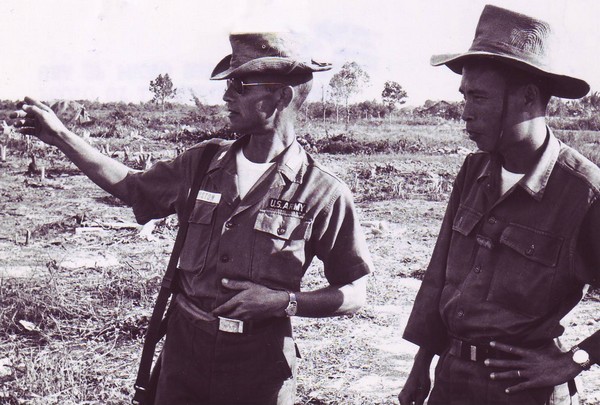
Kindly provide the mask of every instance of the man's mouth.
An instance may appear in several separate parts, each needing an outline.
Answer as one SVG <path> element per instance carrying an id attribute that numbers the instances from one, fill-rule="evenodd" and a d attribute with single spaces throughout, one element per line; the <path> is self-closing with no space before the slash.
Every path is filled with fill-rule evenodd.
<path id="1" fill-rule="evenodd" d="M 480 133 L 475 131 L 469 130 L 467 128 L 466 132 L 469 138 L 469 139 L 474 140 L 480 136 Z"/>

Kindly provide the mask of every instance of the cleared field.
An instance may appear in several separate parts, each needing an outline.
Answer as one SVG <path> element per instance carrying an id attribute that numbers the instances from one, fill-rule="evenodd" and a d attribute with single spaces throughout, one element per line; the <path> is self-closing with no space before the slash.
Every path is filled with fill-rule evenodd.
<path id="1" fill-rule="evenodd" d="M 54 151 L 33 143 L 29 152 L 23 139 L 12 138 L 6 163 L 0 163 L 0 404 L 129 404 L 144 331 L 175 235 L 176 221 L 172 218 L 157 222 L 149 235 L 142 233 L 129 209 L 94 185 Z M 401 340 L 402 331 L 435 241 L 453 178 L 470 147 L 458 123 L 434 122 L 424 125 L 367 121 L 348 126 L 317 123 L 303 124 L 298 132 L 314 155 L 353 188 L 377 271 L 369 279 L 369 304 L 354 316 L 329 319 L 295 319 L 296 337 L 301 351 L 298 404 L 394 404 L 407 374 L 415 347 Z M 173 135 L 176 128 L 153 129 L 150 135 L 143 132 L 143 121 L 123 126 L 123 138 L 92 136 L 92 143 L 130 164 L 142 164 L 138 158 L 151 151 L 153 162 L 194 141 L 194 136 Z M 595 295 L 590 295 L 568 321 L 567 346 L 598 328 L 599 320 Z M 597 367 L 584 374 L 584 404 L 600 403 L 600 374 Z M 322 268 L 317 262 L 309 270 L 302 288 L 311 289 L 323 285 Z M 559 133 L 573 144 L 596 144 L 595 133 Z M 31 153 L 38 154 L 37 165 L 45 167 L 45 180 L 36 171 L 26 175 Z M 349 144 L 357 149 L 350 154 L 325 153 L 318 150 L 323 147 L 342 148 Z M 374 146 L 385 150 L 373 153 Z"/>

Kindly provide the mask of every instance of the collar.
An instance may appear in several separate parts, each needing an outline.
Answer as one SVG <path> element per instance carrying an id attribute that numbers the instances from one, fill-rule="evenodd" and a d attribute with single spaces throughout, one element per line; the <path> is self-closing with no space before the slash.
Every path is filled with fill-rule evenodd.
<path id="1" fill-rule="evenodd" d="M 301 183 L 306 171 L 307 156 L 305 151 L 295 139 L 294 142 L 275 158 L 276 170 L 290 182 Z M 245 135 L 231 143 L 229 148 L 217 154 L 216 158 L 212 161 L 209 167 L 208 172 L 232 167 L 235 172 L 235 155 L 249 140 L 251 135 Z"/>
<path id="2" fill-rule="evenodd" d="M 544 151 L 535 166 L 527 173 L 523 177 L 517 184 L 523 188 L 528 194 L 538 201 L 542 199 L 550 176 L 558 158 L 560 150 L 560 143 L 548 126 L 547 130 L 546 145 Z M 480 180 L 486 177 L 491 177 L 494 170 L 500 170 L 500 160 L 492 157 L 486 163 L 477 179 Z"/>
<path id="3" fill-rule="evenodd" d="M 560 150 L 560 143 L 557 138 L 553 135 L 551 129 L 547 127 L 547 144 L 543 153 L 535 167 L 521 179 L 520 184 L 522 188 L 526 191 L 534 198 L 539 201 L 542 199 L 545 190 L 550 176 L 558 158 Z"/>

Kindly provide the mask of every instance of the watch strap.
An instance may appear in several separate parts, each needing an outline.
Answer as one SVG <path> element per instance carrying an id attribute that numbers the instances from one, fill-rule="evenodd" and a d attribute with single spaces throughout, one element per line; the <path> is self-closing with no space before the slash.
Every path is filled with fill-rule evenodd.
<path id="1" fill-rule="evenodd" d="M 290 317 L 296 315 L 297 309 L 297 303 L 296 296 L 294 292 L 288 292 L 289 296 L 289 301 L 287 307 L 285 308 L 285 312 L 286 316 Z"/>

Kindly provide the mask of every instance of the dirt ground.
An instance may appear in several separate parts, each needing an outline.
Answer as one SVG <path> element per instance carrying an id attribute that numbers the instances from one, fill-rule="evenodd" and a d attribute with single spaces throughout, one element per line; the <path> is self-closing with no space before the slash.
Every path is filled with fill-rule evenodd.
<path id="1" fill-rule="evenodd" d="M 355 316 L 332 319 L 294 319 L 296 335 L 302 358 L 299 362 L 299 404 L 394 404 L 409 370 L 416 347 L 400 338 L 420 282 L 409 275 L 422 273 L 427 264 L 444 211 L 445 200 L 433 201 L 417 197 L 412 198 L 358 203 L 363 225 L 376 267 L 369 284 L 369 304 Z M 130 210 L 95 186 L 75 170 L 68 167 L 55 171 L 47 170 L 47 179 L 27 176 L 22 161 L 9 161 L 0 165 L 0 279 L 35 277 L 54 273 L 62 277 L 106 269 L 116 269 L 144 274 L 159 274 L 165 266 L 173 239 L 173 234 L 160 227 L 148 236 L 141 234 Z M 598 303 L 590 300 L 582 302 L 566 323 L 569 327 L 564 339 L 567 348 L 599 327 Z M 582 375 L 584 386 L 582 396 L 585 404 L 600 404 L 600 367 L 595 367 Z M 322 285 L 321 268 L 316 263 L 309 271 L 303 288 L 310 289 Z M 322 157 L 328 166 L 341 175 L 347 167 L 347 158 Z M 125 386 L 132 386 L 136 360 L 132 360 L 124 370 Z M 130 359 L 137 359 L 137 347 L 132 347 Z M 456 155 L 451 164 L 456 167 L 462 159 Z M 420 161 L 417 157 L 409 165 L 418 166 Z M 56 403 L 42 398 L 38 403 Z M 448 163 L 440 161 L 435 164 L 441 167 Z M 9 355 L 0 352 L 0 358 Z"/>

